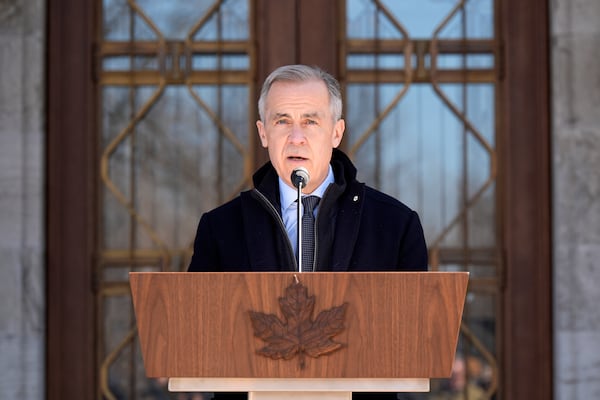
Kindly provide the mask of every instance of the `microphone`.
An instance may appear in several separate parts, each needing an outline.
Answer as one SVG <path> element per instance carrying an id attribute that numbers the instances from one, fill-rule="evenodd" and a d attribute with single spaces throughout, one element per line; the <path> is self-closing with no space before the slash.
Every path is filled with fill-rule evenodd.
<path id="1" fill-rule="evenodd" d="M 302 167 L 300 167 L 293 170 L 291 176 L 291 181 L 294 186 L 295 187 L 299 189 L 300 189 L 300 184 L 303 188 L 307 186 L 310 180 L 310 177 L 308 172 L 306 168 Z"/>
<path id="2" fill-rule="evenodd" d="M 298 254 L 297 263 L 298 272 L 301 273 L 302 271 L 302 219 L 301 208 L 300 206 L 301 202 L 302 188 L 307 186 L 310 179 L 308 171 L 304 167 L 300 167 L 293 170 L 291 176 L 291 181 L 297 189 L 297 256 Z"/>

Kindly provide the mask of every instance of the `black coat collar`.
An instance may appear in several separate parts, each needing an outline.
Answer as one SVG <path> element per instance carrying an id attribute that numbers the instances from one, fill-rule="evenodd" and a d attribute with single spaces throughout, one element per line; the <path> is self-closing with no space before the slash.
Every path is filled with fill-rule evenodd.
<path id="1" fill-rule="evenodd" d="M 326 191 L 320 206 L 317 229 L 319 246 L 317 268 L 338 271 L 347 270 L 358 235 L 359 225 L 364 195 L 364 185 L 356 181 L 356 169 L 350 160 L 341 150 L 333 149 L 331 163 L 336 181 Z M 271 163 L 267 162 L 253 176 L 255 191 L 246 192 L 252 198 L 252 202 L 245 202 L 244 209 L 246 232 L 252 264 L 259 269 L 272 270 L 276 265 L 282 270 L 295 270 L 295 261 L 282 227 L 278 176 Z M 265 224 L 265 212 L 271 215 L 269 219 L 272 223 Z M 270 258 L 272 254 L 276 255 L 276 259 Z"/>

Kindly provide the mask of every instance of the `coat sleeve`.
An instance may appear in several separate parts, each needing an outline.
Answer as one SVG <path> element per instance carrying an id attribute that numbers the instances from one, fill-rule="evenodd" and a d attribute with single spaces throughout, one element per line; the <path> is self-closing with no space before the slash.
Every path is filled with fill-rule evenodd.
<path id="1" fill-rule="evenodd" d="M 188 268 L 188 272 L 213 271 L 218 271 L 220 263 L 214 236 L 212 232 L 211 224 L 209 214 L 203 214 L 199 222 L 196 235 L 194 242 L 194 249 L 190 264 Z"/>
<path id="2" fill-rule="evenodd" d="M 418 214 L 412 210 L 403 239 L 399 250 L 398 263 L 399 270 L 414 271 L 426 271 L 428 268 L 428 253 L 423 231 Z"/>

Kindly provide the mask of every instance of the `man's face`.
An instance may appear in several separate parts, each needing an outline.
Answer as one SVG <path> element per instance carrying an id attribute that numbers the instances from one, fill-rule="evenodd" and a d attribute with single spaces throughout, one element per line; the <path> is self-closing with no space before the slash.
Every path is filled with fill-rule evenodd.
<path id="1" fill-rule="evenodd" d="M 269 157 L 278 174 L 289 186 L 293 187 L 290 177 L 293 170 L 302 166 L 308 170 L 310 177 L 310 182 L 303 192 L 311 193 L 323 182 L 327 175 L 332 153 L 332 149 L 338 147 L 342 139 L 345 126 L 344 120 L 333 121 L 329 100 L 329 96 L 326 86 L 323 82 L 316 80 L 305 82 L 275 82 L 271 87 L 266 98 L 264 115 L 265 121 L 257 121 L 257 127 L 262 146 L 268 149 Z"/>

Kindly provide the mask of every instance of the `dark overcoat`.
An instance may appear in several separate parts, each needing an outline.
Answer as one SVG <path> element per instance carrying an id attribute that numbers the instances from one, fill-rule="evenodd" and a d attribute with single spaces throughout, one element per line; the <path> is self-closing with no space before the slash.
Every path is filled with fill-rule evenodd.
<path id="1" fill-rule="evenodd" d="M 336 182 L 329 186 L 320 203 L 316 221 L 316 244 L 315 271 L 421 271 L 427 268 L 427 251 L 421 224 L 417 213 L 399 201 L 356 180 L 356 168 L 343 152 L 334 149 L 331 162 Z M 200 220 L 194 245 L 194 252 L 188 271 L 296 271 L 296 260 L 281 217 L 281 212 L 278 177 L 270 161 L 254 174 L 254 189 L 243 192 L 233 200 L 203 215 Z"/>

